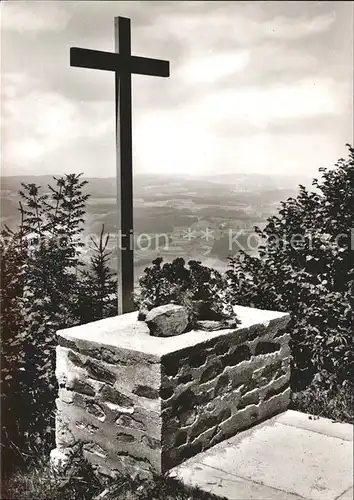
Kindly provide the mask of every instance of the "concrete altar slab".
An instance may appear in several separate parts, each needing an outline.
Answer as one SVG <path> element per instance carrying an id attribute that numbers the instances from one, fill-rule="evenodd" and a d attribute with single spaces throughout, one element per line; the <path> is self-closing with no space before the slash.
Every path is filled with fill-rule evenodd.
<path id="1" fill-rule="evenodd" d="M 200 344 L 201 346 L 207 342 L 216 339 L 229 336 L 231 332 L 236 332 L 240 336 L 245 335 L 248 330 L 263 327 L 267 329 L 278 328 L 288 323 L 290 317 L 288 313 L 256 309 L 242 306 L 235 306 L 234 309 L 242 323 L 235 328 L 207 332 L 203 330 L 193 330 L 174 337 L 167 338 L 151 336 L 147 324 L 143 321 L 138 321 L 138 311 L 89 323 L 57 331 L 58 336 L 75 343 L 77 347 L 82 347 L 106 346 L 113 351 L 118 348 L 120 353 L 123 348 L 129 355 L 137 352 L 142 356 L 156 360 L 165 355 Z"/>
<path id="2" fill-rule="evenodd" d="M 242 323 L 238 327 L 209 332 L 194 330 L 172 337 L 164 338 L 151 336 L 147 324 L 137 320 L 137 313 L 130 313 L 58 331 L 56 375 L 59 386 L 56 419 L 56 456 L 61 451 L 71 456 L 81 454 L 103 474 L 114 475 L 122 473 L 146 476 L 150 473 L 163 473 L 193 456 L 234 435 L 240 431 L 286 410 L 290 400 L 290 370 L 291 366 L 290 335 L 286 328 L 289 320 L 289 314 L 236 306 L 235 310 Z"/>

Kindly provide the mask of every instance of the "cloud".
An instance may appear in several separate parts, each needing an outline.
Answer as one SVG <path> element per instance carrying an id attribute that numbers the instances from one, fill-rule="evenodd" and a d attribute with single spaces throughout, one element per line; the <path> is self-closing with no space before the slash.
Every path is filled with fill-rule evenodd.
<path id="1" fill-rule="evenodd" d="M 148 123 L 147 129 L 156 130 L 159 116 L 160 127 L 164 127 L 166 123 L 175 123 L 181 125 L 171 134 L 175 137 L 180 137 L 181 130 L 189 127 L 188 137 L 197 137 L 193 130 L 202 131 L 208 131 L 216 136 L 220 136 L 219 129 L 225 133 L 229 127 L 228 136 L 239 134 L 243 129 L 249 133 L 253 130 L 255 134 L 270 127 L 274 128 L 278 123 L 284 127 L 288 122 L 288 127 L 294 126 L 299 123 L 303 123 L 305 128 L 307 120 L 322 120 L 343 116 L 346 112 L 348 103 L 346 97 L 348 93 L 346 86 L 340 86 L 332 78 L 318 78 L 316 74 L 309 77 L 294 81 L 290 84 L 277 83 L 263 87 L 258 85 L 248 86 L 236 86 L 220 89 L 216 87 L 208 92 L 200 92 L 193 100 L 175 108 L 172 114 L 169 109 L 164 110 L 152 109 L 147 113 L 137 112 L 137 116 L 141 118 L 141 122 Z"/>
<path id="2" fill-rule="evenodd" d="M 206 125 L 199 121 L 197 128 L 195 119 L 188 116 L 188 110 L 179 108 L 172 114 L 161 111 L 157 111 L 146 114 L 137 119 L 134 134 L 135 159 L 141 170 L 148 172 L 164 172 L 169 171 L 189 175 L 197 174 L 210 167 L 213 159 L 214 141 Z"/>
<path id="3" fill-rule="evenodd" d="M 250 55 L 249 51 L 244 50 L 242 51 L 234 51 L 202 55 L 199 57 L 188 60 L 182 67 L 178 68 L 178 72 L 181 78 L 185 81 L 193 83 L 208 83 L 217 81 L 235 73 L 241 72 L 248 66 L 250 59 Z"/>
<path id="4" fill-rule="evenodd" d="M 287 154 L 291 153 L 286 163 L 286 169 L 299 168 L 298 164 L 300 156 L 305 173 L 308 168 L 316 169 L 316 155 L 321 158 L 321 163 L 326 160 L 326 151 L 335 162 L 333 151 L 341 143 L 333 134 L 329 142 L 328 135 L 334 127 L 340 127 L 346 111 L 348 89 L 338 86 L 332 78 L 322 79 L 314 77 L 295 81 L 290 85 L 276 84 L 262 88 L 257 86 L 236 88 L 202 95 L 191 103 L 174 109 L 173 113 L 167 110 L 152 110 L 147 114 L 138 113 L 134 135 L 134 142 L 136 153 L 136 162 L 140 168 L 149 172 L 165 171 L 168 164 L 168 169 L 187 175 L 207 173 L 219 168 L 225 170 L 232 169 L 235 165 L 242 170 L 249 169 L 256 172 L 267 171 L 281 171 Z M 316 147 L 322 151 L 315 153 Z"/>
<path id="5" fill-rule="evenodd" d="M 55 30 L 62 30 L 66 28 L 69 20 L 69 14 L 65 9 L 61 8 L 59 2 L 51 2 L 15 1 L 6 1 L 2 7 L 2 31 L 13 31 L 21 33 L 27 32 L 31 32 L 35 34 L 39 32 Z M 38 3 L 41 4 L 39 9 Z"/>
<path id="6" fill-rule="evenodd" d="M 237 121 L 242 120 L 263 127 L 277 119 L 286 119 L 296 120 L 314 116 L 341 114 L 340 98 L 335 94 L 335 82 L 329 78 L 321 80 L 315 77 L 311 79 L 306 79 L 294 82 L 290 85 L 277 84 L 263 88 L 259 87 L 237 88 L 216 92 L 197 101 L 195 105 L 195 114 L 206 120 L 220 120 L 233 118 Z"/>
<path id="7" fill-rule="evenodd" d="M 343 2 L 158 2 L 78 2 L 7 2 L 3 11 L 2 41 L 3 45 L 2 80 L 5 151 L 3 164 L 17 167 L 17 172 L 67 171 L 71 161 L 77 169 L 91 175 L 114 174 L 114 79 L 112 73 L 69 67 L 69 46 L 78 46 L 113 51 L 113 17 L 119 15 L 132 18 L 132 52 L 137 55 L 171 60 L 171 79 L 133 76 L 134 162 L 136 171 L 174 171 L 202 173 L 232 168 L 269 169 L 273 171 L 280 169 L 286 155 L 286 147 L 309 168 L 318 164 L 316 154 L 324 160 L 321 150 L 314 153 L 311 142 L 316 129 L 315 145 L 328 152 L 350 140 L 352 105 L 352 9 Z"/>
<path id="8" fill-rule="evenodd" d="M 313 72 L 318 65 L 318 57 L 310 51 L 306 52 L 298 48 L 289 47 L 279 42 L 271 42 L 263 43 L 252 48 L 252 55 L 249 70 L 252 75 L 257 74 L 257 78 L 261 78 L 264 82 L 264 74 L 272 72 L 274 78 L 274 73 L 282 73 L 282 76 L 286 75 L 303 74 L 304 71 L 309 70 Z M 260 74 L 262 71 L 262 77 Z"/>
<path id="9" fill-rule="evenodd" d="M 28 92 L 28 91 L 32 81 L 33 83 L 36 79 L 30 76 L 25 73 L 17 72 L 11 72 L 7 73 L 3 73 L 1 76 L 1 92 L 4 102 L 8 99 L 13 99 L 19 97 L 19 95 Z"/>
<path id="10" fill-rule="evenodd" d="M 4 155 L 7 162 L 22 166 L 33 160 L 39 160 L 45 157 L 49 159 L 51 154 L 59 148 L 65 148 L 68 142 L 88 138 L 93 141 L 98 140 L 113 128 L 114 123 L 111 117 L 112 113 L 108 104 L 104 105 L 100 102 L 91 102 L 83 104 L 78 104 L 58 94 L 47 92 L 33 91 L 20 98 L 10 98 L 5 101 L 4 106 L 3 134 L 5 139 L 4 144 Z"/>
<path id="11" fill-rule="evenodd" d="M 190 52 L 199 51 L 200 47 L 217 48 L 237 48 L 262 43 L 274 39 L 287 41 L 306 38 L 327 31 L 336 19 L 332 12 L 312 17 L 299 16 L 295 17 L 279 16 L 267 18 L 265 6 L 263 13 L 259 8 L 251 9 L 241 5 L 237 1 L 232 5 L 216 8 L 211 13 L 203 13 L 203 1 L 201 7 L 191 12 L 179 10 L 172 16 L 168 13 L 162 14 L 156 21 L 162 30 L 181 41 L 186 37 L 190 42 Z"/>
<path id="12" fill-rule="evenodd" d="M 316 171 L 319 165 L 324 164 L 330 166 L 335 162 L 345 148 L 340 138 L 333 136 L 329 142 L 328 137 L 315 127 L 311 130 L 298 130 L 295 134 L 291 130 L 277 134 L 259 129 L 257 134 L 247 128 L 240 134 L 235 131 L 224 136 L 218 135 L 210 124 L 202 119 L 198 121 L 187 113 L 180 110 L 172 115 L 161 112 L 152 113 L 142 118 L 136 125 L 134 145 L 135 150 L 134 163 L 137 172 L 159 173 L 168 172 L 188 176 L 238 172 L 283 174 L 295 172 L 308 174 Z"/>
<path id="13" fill-rule="evenodd" d="M 311 36 L 327 31 L 331 26 L 335 19 L 335 13 L 328 13 L 311 18 L 304 18 L 303 16 L 295 19 L 293 18 L 287 18 L 283 16 L 274 18 L 274 19 L 265 23 L 261 27 L 261 33 L 266 38 L 288 40 L 294 40 Z"/>

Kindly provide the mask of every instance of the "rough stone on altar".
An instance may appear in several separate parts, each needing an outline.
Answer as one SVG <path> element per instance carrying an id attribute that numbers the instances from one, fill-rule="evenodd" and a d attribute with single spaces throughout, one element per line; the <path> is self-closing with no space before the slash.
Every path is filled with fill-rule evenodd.
<path id="1" fill-rule="evenodd" d="M 150 331 L 150 335 L 160 337 L 168 337 L 180 335 L 185 332 L 189 324 L 189 316 L 186 308 L 180 305 L 172 304 L 168 304 L 154 308 L 147 313 L 145 321 L 148 326 Z"/>

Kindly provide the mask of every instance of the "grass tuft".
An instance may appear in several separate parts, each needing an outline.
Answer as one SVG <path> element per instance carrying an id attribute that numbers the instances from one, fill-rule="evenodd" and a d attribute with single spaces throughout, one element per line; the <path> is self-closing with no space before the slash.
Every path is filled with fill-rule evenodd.
<path id="1" fill-rule="evenodd" d="M 339 386 L 335 391 L 331 390 L 325 390 L 314 383 L 305 390 L 292 394 L 291 409 L 317 416 L 325 417 L 337 422 L 345 422 L 350 424 L 354 424 L 354 395 L 353 388 L 349 386 Z"/>
<path id="2" fill-rule="evenodd" d="M 29 468 L 17 471 L 6 480 L 2 482 L 2 490 L 3 498 L 9 500 L 91 500 L 101 492 L 102 488 L 101 483 L 88 463 L 84 461 L 74 463 L 65 476 L 57 473 L 50 467 L 48 458 L 43 458 L 36 465 L 32 464 Z"/>
<path id="3" fill-rule="evenodd" d="M 7 481 L 3 481 L 2 488 L 2 498 L 9 500 L 153 500 L 213 500 L 222 498 L 202 491 L 197 488 L 188 487 L 178 480 L 167 476 L 156 476 L 150 479 L 141 480 L 123 476 L 115 480 L 104 479 L 96 474 L 87 462 L 77 463 L 65 476 L 55 473 L 48 463 L 48 459 L 44 459 L 39 463 L 26 471 L 19 471 L 13 474 Z"/>

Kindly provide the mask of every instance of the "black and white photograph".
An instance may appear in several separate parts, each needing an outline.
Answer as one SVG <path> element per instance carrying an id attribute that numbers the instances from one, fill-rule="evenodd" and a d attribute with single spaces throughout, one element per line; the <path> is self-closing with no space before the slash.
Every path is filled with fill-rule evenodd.
<path id="1" fill-rule="evenodd" d="M 0 6 L 1 193 L 0 218 L 1 405 L 0 496 L 2 500 L 353 500 L 354 348 L 354 1 L 3 0 Z"/>

